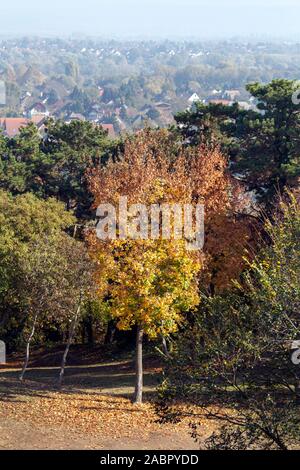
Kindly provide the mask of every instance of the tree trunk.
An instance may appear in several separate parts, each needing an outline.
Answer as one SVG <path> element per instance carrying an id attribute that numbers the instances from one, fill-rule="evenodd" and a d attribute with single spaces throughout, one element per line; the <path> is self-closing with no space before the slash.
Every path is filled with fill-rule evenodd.
<path id="1" fill-rule="evenodd" d="M 81 341 L 83 345 L 85 344 L 86 332 L 85 324 L 83 322 L 81 329 Z"/>
<path id="2" fill-rule="evenodd" d="M 31 332 L 26 345 L 26 355 L 22 371 L 20 375 L 19 380 L 22 382 L 28 366 L 30 355 L 30 345 L 32 340 L 34 336 L 37 320 L 37 314 L 34 318 L 34 319 Z"/>
<path id="3" fill-rule="evenodd" d="M 136 382 L 135 389 L 134 400 L 133 400 L 135 404 L 141 404 L 142 402 L 143 384 L 143 330 L 139 324 L 137 328 L 136 343 Z"/>
<path id="4" fill-rule="evenodd" d="M 162 337 L 162 348 L 165 355 L 165 356 L 169 357 L 169 352 L 166 338 L 163 335 Z"/>
<path id="5" fill-rule="evenodd" d="M 113 342 L 116 329 L 115 321 L 113 320 L 108 321 L 107 330 L 104 342 L 105 345 L 111 345 Z"/>
<path id="6" fill-rule="evenodd" d="M 94 334 L 93 321 L 92 317 L 89 317 L 85 325 L 86 330 L 88 339 L 88 344 L 90 345 L 94 345 L 95 341 Z"/>
<path id="7" fill-rule="evenodd" d="M 76 329 L 78 319 L 80 312 L 81 306 L 79 306 L 74 316 L 69 332 L 67 344 L 64 352 L 62 360 L 60 373 L 59 378 L 59 387 L 63 386 L 62 385 L 65 371 L 65 368 L 70 347 L 73 341 Z"/>

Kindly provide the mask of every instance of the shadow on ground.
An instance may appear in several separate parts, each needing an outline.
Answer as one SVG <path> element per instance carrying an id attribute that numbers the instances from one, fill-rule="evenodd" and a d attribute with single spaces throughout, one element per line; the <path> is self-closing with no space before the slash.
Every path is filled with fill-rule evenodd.
<path id="1" fill-rule="evenodd" d="M 63 387 L 61 391 L 66 394 L 72 393 L 105 394 L 128 398 L 133 392 L 135 381 L 135 374 L 132 361 L 122 361 L 95 365 L 81 366 L 71 366 L 66 368 Z M 25 396 L 41 396 L 45 397 L 48 391 L 58 391 L 57 381 L 60 369 L 57 367 L 38 367 L 34 368 L 29 368 L 25 376 L 24 382 L 20 383 L 18 379 L 20 370 L 8 368 L 0 369 L 0 401 L 12 400 L 16 401 L 20 395 Z M 161 380 L 161 373 L 159 369 L 149 367 L 145 369 L 144 378 L 144 382 L 145 398 L 151 398 Z"/>

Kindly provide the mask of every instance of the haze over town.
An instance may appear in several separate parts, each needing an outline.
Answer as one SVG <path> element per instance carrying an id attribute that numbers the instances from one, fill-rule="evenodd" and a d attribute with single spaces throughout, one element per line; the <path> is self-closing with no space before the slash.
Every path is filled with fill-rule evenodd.
<path id="1" fill-rule="evenodd" d="M 1 34 L 33 34 L 66 35 L 74 33 L 115 37 L 155 37 L 166 38 L 201 37 L 256 36 L 268 36 L 281 37 L 288 36 L 299 37 L 298 26 L 298 19 L 300 15 L 300 6 L 297 0 L 232 0 L 228 1 L 220 0 L 142 0 L 112 0 L 108 2 L 96 0 L 88 0 L 80 2 L 54 0 L 49 4 L 42 3 L 37 0 L 17 0 L 13 3 L 3 2 L 0 6 L 0 15 L 2 22 L 2 29 Z"/>

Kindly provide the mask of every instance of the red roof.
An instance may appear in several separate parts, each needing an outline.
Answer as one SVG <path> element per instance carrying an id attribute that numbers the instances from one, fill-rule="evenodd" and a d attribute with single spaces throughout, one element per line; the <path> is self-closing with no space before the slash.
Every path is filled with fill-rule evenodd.
<path id="1" fill-rule="evenodd" d="M 35 116 L 35 117 L 30 120 L 31 119 L 23 118 L 0 118 L 0 128 L 2 128 L 7 136 L 11 138 L 16 136 L 20 131 L 21 127 L 25 127 L 31 122 L 32 122 L 36 125 L 40 124 L 41 122 L 44 118 L 44 116 Z"/>
<path id="2" fill-rule="evenodd" d="M 103 129 L 107 131 L 108 131 L 108 135 L 113 138 L 115 137 L 115 133 L 113 124 L 100 124 Z"/>
<path id="3" fill-rule="evenodd" d="M 22 126 L 23 127 L 24 127 L 28 124 L 29 120 L 25 118 L 3 118 L 1 119 L 0 120 L 0 125 L 3 129 L 5 133 L 7 136 L 12 137 L 16 136 L 19 132 Z"/>
<path id="4" fill-rule="evenodd" d="M 37 114 L 37 115 L 32 116 L 30 120 L 32 122 L 36 125 L 38 125 L 42 122 L 41 121 L 45 120 L 45 115 L 41 114 Z"/>
<path id="5" fill-rule="evenodd" d="M 232 101 L 226 100 L 219 99 L 221 100 L 215 99 L 213 99 L 209 101 L 211 102 L 209 103 L 213 104 L 217 104 L 227 106 L 232 104 Z"/>

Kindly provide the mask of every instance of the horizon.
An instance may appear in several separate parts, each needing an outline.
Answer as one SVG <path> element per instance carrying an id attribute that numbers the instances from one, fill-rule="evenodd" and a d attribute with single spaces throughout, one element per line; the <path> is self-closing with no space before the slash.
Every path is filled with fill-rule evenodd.
<path id="1" fill-rule="evenodd" d="M 5 4 L 0 6 L 0 14 L 3 26 L 0 36 L 44 36 L 67 37 L 71 35 L 117 39 L 185 39 L 189 38 L 210 40 L 214 39 L 245 38 L 272 38 L 272 40 L 289 39 L 300 39 L 298 24 L 298 19 L 300 15 L 300 3 L 294 0 L 251 0 L 232 0 L 228 1 L 216 0 L 143 0 L 143 4 L 137 0 L 113 0 L 108 4 L 94 0 L 87 0 L 83 3 L 76 2 L 52 0 L 50 12 L 36 0 L 27 0 L 26 3 L 16 0 L 13 5 Z"/>

